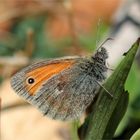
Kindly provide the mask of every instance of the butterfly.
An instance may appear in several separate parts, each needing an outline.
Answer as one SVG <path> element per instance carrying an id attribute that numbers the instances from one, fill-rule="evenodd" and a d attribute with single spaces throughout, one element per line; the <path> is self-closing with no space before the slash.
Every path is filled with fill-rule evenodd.
<path id="1" fill-rule="evenodd" d="M 66 57 L 55 59 L 47 60 L 37 63 L 28 66 L 17 73 L 11 78 L 11 85 L 17 94 L 23 97 L 27 101 L 38 108 L 43 114 L 53 119 L 62 120 L 73 120 L 79 118 L 85 110 L 90 104 L 93 100 L 100 86 L 103 87 L 101 83 L 106 79 L 107 70 L 106 61 L 108 57 L 108 52 L 105 48 L 101 46 L 96 52 L 96 53 L 88 57 L 82 57 L 78 56 L 74 57 Z"/>

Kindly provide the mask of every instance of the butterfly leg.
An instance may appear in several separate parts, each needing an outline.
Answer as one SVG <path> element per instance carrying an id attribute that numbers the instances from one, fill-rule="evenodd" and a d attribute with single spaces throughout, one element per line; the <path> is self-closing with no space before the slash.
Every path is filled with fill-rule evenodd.
<path id="1" fill-rule="evenodd" d="M 97 81 L 95 82 L 107 92 L 105 93 L 109 93 L 108 94 L 112 99 L 113 97 L 113 95 L 103 86 Z"/>
<path id="2" fill-rule="evenodd" d="M 115 70 L 111 68 L 110 68 L 108 63 L 106 63 L 106 66 L 108 70 L 113 71 Z"/>

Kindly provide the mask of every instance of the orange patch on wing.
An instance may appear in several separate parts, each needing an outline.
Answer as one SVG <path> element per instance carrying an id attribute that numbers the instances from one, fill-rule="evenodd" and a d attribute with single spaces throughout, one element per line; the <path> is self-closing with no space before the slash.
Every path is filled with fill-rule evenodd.
<path id="1" fill-rule="evenodd" d="M 40 68 L 35 69 L 32 71 L 26 74 L 28 75 L 25 76 L 34 78 L 35 82 L 32 84 L 25 83 L 26 85 L 27 90 L 30 95 L 35 95 L 35 91 L 46 81 L 51 77 L 56 74 L 58 74 L 62 71 L 72 66 L 74 62 L 74 60 L 70 60 L 68 61 L 64 61 L 56 63 L 45 65 L 47 66 L 38 67 Z"/>

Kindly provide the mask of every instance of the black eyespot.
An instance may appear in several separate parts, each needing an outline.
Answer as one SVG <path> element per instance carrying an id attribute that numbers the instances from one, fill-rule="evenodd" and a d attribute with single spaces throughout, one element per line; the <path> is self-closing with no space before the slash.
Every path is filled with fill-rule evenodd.
<path id="1" fill-rule="evenodd" d="M 35 82 L 34 78 L 28 78 L 27 80 L 28 84 L 33 84 Z"/>

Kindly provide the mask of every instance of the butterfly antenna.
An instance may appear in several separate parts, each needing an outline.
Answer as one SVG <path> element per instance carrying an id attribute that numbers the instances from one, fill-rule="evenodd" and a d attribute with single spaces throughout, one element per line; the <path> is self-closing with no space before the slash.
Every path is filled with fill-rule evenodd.
<path id="1" fill-rule="evenodd" d="M 113 97 L 113 95 L 103 86 L 97 81 L 96 81 L 99 86 L 103 88 L 106 92 L 107 94 L 108 92 L 108 94 L 112 99 Z"/>
<path id="2" fill-rule="evenodd" d="M 102 42 L 102 44 L 98 47 L 97 52 L 107 41 L 111 41 L 115 39 L 111 38 L 107 38 L 106 40 Z"/>
<path id="3" fill-rule="evenodd" d="M 96 39 L 96 45 L 95 43 L 96 47 L 100 39 L 100 32 L 101 28 L 100 28 L 102 25 L 102 19 L 100 17 L 97 24 L 97 28 Z M 113 40 L 113 38 L 107 38 L 99 47 L 98 49 L 97 47 L 97 52 L 107 41 L 112 40 Z"/>
<path id="4" fill-rule="evenodd" d="M 97 46 L 98 43 L 100 39 L 100 31 L 101 19 L 99 18 L 97 25 L 97 30 L 95 39 L 96 39 L 95 45 Z"/>

